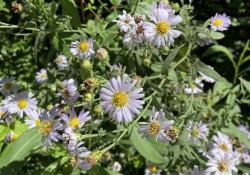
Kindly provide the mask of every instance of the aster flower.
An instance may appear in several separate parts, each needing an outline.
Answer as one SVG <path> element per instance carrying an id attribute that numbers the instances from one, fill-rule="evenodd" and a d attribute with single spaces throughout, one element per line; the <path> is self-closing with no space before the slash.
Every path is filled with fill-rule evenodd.
<path id="1" fill-rule="evenodd" d="M 80 39 L 82 40 L 78 41 L 71 42 L 71 46 L 70 51 L 74 56 L 78 56 L 80 59 L 84 58 L 88 58 L 94 55 L 95 51 L 94 53 L 93 46 L 93 40 L 91 39 Z"/>
<path id="2" fill-rule="evenodd" d="M 199 78 L 195 78 L 197 79 L 194 81 L 195 82 L 189 85 L 186 85 L 186 86 L 185 90 L 186 94 L 197 94 L 202 92 L 202 90 L 198 87 L 196 86 L 198 85 L 202 88 L 204 85 Z"/>
<path id="3" fill-rule="evenodd" d="M 30 128 L 37 127 L 35 126 L 40 126 L 41 122 L 39 118 L 40 113 L 34 110 L 32 111 L 30 111 L 28 117 L 31 119 L 25 120 L 25 125 L 26 123 L 29 127 Z"/>
<path id="4" fill-rule="evenodd" d="M 224 31 L 224 30 L 228 30 L 229 26 L 231 23 L 231 21 L 229 17 L 224 13 L 222 15 L 220 14 L 215 13 L 217 14 L 213 17 L 211 19 L 210 25 L 213 30 Z"/>
<path id="5" fill-rule="evenodd" d="M 214 83 L 216 81 L 214 79 L 210 77 L 199 71 L 200 76 L 201 74 L 202 80 L 203 80 L 210 83 Z M 215 69 L 213 67 L 209 66 L 211 69 Z"/>
<path id="6" fill-rule="evenodd" d="M 64 131 L 63 135 L 62 133 L 62 138 L 64 145 L 66 145 L 67 148 L 69 152 L 73 151 L 77 145 L 77 137 L 72 128 L 71 127 L 67 127 Z"/>
<path id="7" fill-rule="evenodd" d="M 143 88 L 134 88 L 135 85 L 137 81 L 135 79 L 132 83 L 131 80 L 126 73 L 122 77 L 122 79 L 119 75 L 117 78 L 113 78 L 108 82 L 107 83 L 106 87 L 101 88 L 101 92 L 100 97 L 102 100 L 101 105 L 104 110 L 105 113 L 109 113 L 109 115 L 113 117 L 118 122 L 132 122 L 134 115 L 135 114 L 139 115 L 140 111 L 139 110 L 143 108 L 144 101 L 140 100 L 140 98 L 144 97 L 144 94 L 141 94 Z"/>
<path id="8" fill-rule="evenodd" d="M 231 153 L 232 151 L 233 146 L 232 145 L 230 142 L 230 140 L 228 136 L 223 134 L 219 131 L 217 134 L 212 137 L 213 143 L 212 153 L 214 154 L 218 154 L 216 153 L 219 152 Z"/>
<path id="9" fill-rule="evenodd" d="M 26 113 L 24 114 L 29 115 L 32 110 L 36 110 L 37 108 L 37 102 L 36 98 L 33 98 L 33 94 L 30 92 L 21 92 L 13 96 L 13 97 L 11 102 L 7 105 L 6 105 L 8 108 L 8 112 L 9 110 L 10 114 L 17 113 L 21 119 L 23 117 L 23 113 Z"/>
<path id="10" fill-rule="evenodd" d="M 47 70 L 45 69 L 41 69 L 40 72 L 37 72 L 35 78 L 36 82 L 41 83 L 42 83 L 48 80 Z"/>
<path id="11" fill-rule="evenodd" d="M 73 104 L 76 102 L 80 95 L 77 90 L 77 85 L 73 79 L 68 79 L 70 80 L 64 80 L 62 83 L 62 88 L 64 89 L 62 89 L 60 94 L 62 98 L 64 98 L 66 103 Z"/>
<path id="12" fill-rule="evenodd" d="M 172 28 L 172 26 L 177 24 L 181 22 L 182 20 L 180 16 L 178 15 L 174 15 L 175 11 L 163 8 L 156 8 L 158 9 L 154 11 L 153 10 L 151 15 L 149 15 L 149 17 L 154 23 L 149 22 L 145 22 L 144 25 L 144 32 L 146 37 L 151 43 L 159 48 L 161 46 L 168 46 L 173 45 L 174 41 L 174 38 L 176 38 L 180 36 L 181 32 Z"/>
<path id="13" fill-rule="evenodd" d="M 68 110 L 69 117 L 67 114 L 62 114 L 61 118 L 63 119 L 66 124 L 67 127 L 70 127 L 74 129 L 81 128 L 84 124 L 85 122 L 90 120 L 92 118 L 89 115 L 89 111 L 84 112 L 84 110 L 81 111 L 78 117 L 77 116 L 77 115 L 74 109 L 70 109 L 72 110 Z"/>
<path id="14" fill-rule="evenodd" d="M 111 169 L 112 171 L 117 172 L 121 171 L 121 164 L 118 162 L 116 161 L 112 164 Z"/>
<path id="15" fill-rule="evenodd" d="M 58 133 L 59 130 L 63 130 L 63 124 L 60 123 L 60 119 L 56 119 L 56 115 L 57 117 L 59 113 L 59 111 L 57 107 L 54 107 L 48 112 L 45 110 L 42 111 L 40 117 L 39 115 L 40 121 L 40 130 L 39 130 L 42 136 L 42 140 L 43 146 L 52 146 L 53 144 L 53 142 L 58 142 L 59 139 L 62 140 L 62 136 Z"/>
<path id="16" fill-rule="evenodd" d="M 193 169 L 190 169 L 185 173 L 184 174 L 180 173 L 180 175 L 205 175 L 205 172 L 203 170 L 199 170 L 199 168 L 196 164 Z"/>
<path id="17" fill-rule="evenodd" d="M 116 22 L 118 27 L 119 27 L 121 32 L 127 32 L 131 30 L 131 28 L 135 23 L 134 18 L 129 14 L 127 14 L 127 12 L 123 10 L 123 15 L 118 15 L 118 20 L 113 20 L 113 22 Z"/>
<path id="18" fill-rule="evenodd" d="M 57 55 L 56 59 L 54 61 L 56 64 L 58 69 L 60 70 L 64 70 L 67 66 L 67 57 L 64 55 Z"/>
<path id="19" fill-rule="evenodd" d="M 208 160 L 207 164 L 205 164 L 209 167 L 205 170 L 207 172 L 205 173 L 210 173 L 214 172 L 217 175 L 232 175 L 232 171 L 236 172 L 238 171 L 235 165 L 237 159 L 232 157 L 231 155 L 225 154 L 225 153 L 220 151 Z"/>
<path id="20" fill-rule="evenodd" d="M 197 123 L 198 122 L 188 121 L 187 125 L 186 126 L 186 130 L 190 131 L 189 132 L 189 133 L 188 137 L 191 142 L 195 144 L 199 144 L 200 142 L 200 140 L 202 140 L 206 138 L 207 138 L 208 134 L 208 130 L 207 125 L 206 125 L 201 121 Z"/>
<path id="21" fill-rule="evenodd" d="M 11 76 L 7 76 L 1 79 L 0 80 L 0 85 L 1 93 L 4 95 L 9 95 L 11 93 L 16 93 L 19 88 L 19 86 L 18 85 L 14 83 L 15 77 Z"/>
<path id="22" fill-rule="evenodd" d="M 160 175 L 162 170 L 158 169 L 157 166 L 151 163 L 149 163 L 149 164 L 145 170 L 145 175 Z"/>
<path id="23" fill-rule="evenodd" d="M 159 111 L 155 111 L 155 107 L 153 107 L 152 112 L 152 116 L 151 114 L 149 123 L 147 122 L 140 122 L 140 127 L 138 130 L 139 133 L 143 134 L 143 137 L 146 137 L 147 139 L 154 138 L 157 140 L 163 141 L 164 142 L 173 140 L 166 134 L 166 132 L 174 122 L 173 120 L 167 121 L 165 118 L 165 114 L 162 109 Z"/>

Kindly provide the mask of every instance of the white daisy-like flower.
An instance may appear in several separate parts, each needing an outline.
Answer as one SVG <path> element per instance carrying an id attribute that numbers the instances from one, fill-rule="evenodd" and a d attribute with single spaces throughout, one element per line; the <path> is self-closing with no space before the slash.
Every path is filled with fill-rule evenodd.
<path id="1" fill-rule="evenodd" d="M 211 150 L 213 154 L 217 154 L 219 152 L 224 152 L 228 154 L 232 153 L 233 149 L 233 147 L 228 136 L 223 134 L 219 131 L 218 132 L 216 136 L 215 134 L 212 138 L 213 142 L 213 146 Z"/>
<path id="2" fill-rule="evenodd" d="M 147 122 L 140 122 L 140 127 L 138 130 L 139 133 L 143 134 L 143 137 L 146 137 L 147 139 L 154 138 L 157 140 L 155 141 L 159 140 L 163 142 L 171 141 L 172 140 L 166 133 L 167 130 L 172 126 L 174 122 L 173 120 L 169 120 L 169 121 L 165 119 L 165 114 L 162 109 L 159 111 L 155 111 L 155 107 L 153 107 L 152 110 L 152 116 L 151 114 L 149 123 Z"/>
<path id="3" fill-rule="evenodd" d="M 171 7 L 165 3 L 161 1 L 160 3 L 159 1 L 159 4 L 155 2 L 153 2 L 151 7 L 150 9 L 151 13 L 149 14 L 148 15 L 149 18 L 151 19 L 155 18 L 153 17 L 155 16 L 159 13 L 158 10 L 159 9 L 163 9 L 171 11 L 174 9 L 171 9 Z"/>
<path id="4" fill-rule="evenodd" d="M 145 170 L 145 175 L 160 175 L 162 170 L 158 169 L 158 168 L 155 164 L 149 163 L 149 164 Z"/>
<path id="5" fill-rule="evenodd" d="M 182 20 L 180 16 L 178 15 L 174 15 L 175 11 L 167 9 L 161 8 L 157 8 L 157 12 L 156 14 L 153 10 L 152 13 L 149 17 L 154 23 L 149 22 L 145 22 L 144 25 L 144 32 L 146 37 L 151 43 L 159 48 L 161 46 L 168 46 L 168 47 L 174 43 L 174 38 L 180 37 L 181 33 L 181 32 L 172 28 L 172 26 L 177 24 L 181 22 Z"/>
<path id="6" fill-rule="evenodd" d="M 62 114 L 61 117 L 64 121 L 65 122 L 67 127 L 71 127 L 73 129 L 81 128 L 84 124 L 86 122 L 90 120 L 92 118 L 89 115 L 89 111 L 84 112 L 84 110 L 81 111 L 78 117 L 74 109 L 70 109 L 72 110 L 68 110 L 68 114 L 70 115 L 64 114 Z"/>
<path id="7" fill-rule="evenodd" d="M 48 112 L 45 110 L 42 111 L 40 117 L 39 115 L 40 121 L 40 130 L 39 128 L 40 133 L 42 136 L 42 140 L 43 146 L 47 147 L 48 146 L 52 146 L 53 144 L 53 142 L 58 142 L 60 138 L 60 140 L 62 140 L 62 136 L 58 133 L 58 131 L 63 130 L 63 125 L 60 121 L 60 119 L 54 119 L 57 117 L 59 113 L 59 109 L 56 107 L 54 107 Z"/>
<path id="8" fill-rule="evenodd" d="M 224 30 L 228 30 L 229 26 L 230 26 L 231 22 L 230 18 L 224 13 L 222 15 L 220 14 L 215 13 L 217 14 L 213 17 L 211 19 L 210 25 L 213 30 L 224 31 Z"/>
<path id="9" fill-rule="evenodd" d="M 186 130 L 190 131 L 189 132 L 189 133 L 188 137 L 191 142 L 195 144 L 200 144 L 200 140 L 203 140 L 207 138 L 209 130 L 208 131 L 207 125 L 206 125 L 201 121 L 197 123 L 198 122 L 188 121 L 187 125 L 186 126 Z"/>
<path id="10" fill-rule="evenodd" d="M 196 94 L 204 92 L 201 90 L 203 89 L 199 89 L 204 87 L 204 85 L 199 78 L 195 78 L 197 79 L 194 81 L 195 82 L 189 85 L 186 85 L 185 92 L 187 94 Z M 200 87 L 197 87 L 198 84 Z"/>
<path id="11" fill-rule="evenodd" d="M 215 81 L 216 80 L 212 78 L 199 71 L 200 76 L 201 74 L 202 80 L 203 80 L 210 83 L 214 83 Z M 209 66 L 211 69 L 215 69 L 213 67 Z"/>
<path id="12" fill-rule="evenodd" d="M 205 170 L 207 174 L 208 173 L 215 173 L 215 175 L 232 175 L 232 172 L 237 172 L 238 170 L 235 165 L 235 164 L 237 161 L 237 159 L 232 157 L 232 156 L 221 151 L 220 151 L 212 157 L 211 156 L 206 164 L 209 167 Z"/>
<path id="13" fill-rule="evenodd" d="M 111 169 L 112 171 L 117 172 L 121 171 L 121 164 L 118 162 L 116 161 L 112 164 Z"/>
<path id="14" fill-rule="evenodd" d="M 131 80 L 126 73 L 122 77 L 122 79 L 119 75 L 117 78 L 112 78 L 107 84 L 105 88 L 101 88 L 101 92 L 100 97 L 103 101 L 101 103 L 102 108 L 103 108 L 105 113 L 109 113 L 109 115 L 113 117 L 118 122 L 132 122 L 134 115 L 135 114 L 139 115 L 140 111 L 139 110 L 143 108 L 144 101 L 140 100 L 140 98 L 144 97 L 144 94 L 142 94 L 143 88 L 134 88 L 137 81 L 135 79 L 132 83 Z"/>
<path id="15" fill-rule="evenodd" d="M 56 64 L 58 69 L 60 70 L 64 70 L 67 66 L 67 57 L 64 55 L 57 55 L 56 59 L 54 61 Z"/>
<path id="16" fill-rule="evenodd" d="M 11 76 L 7 76 L 1 79 L 0 80 L 0 85 L 1 93 L 5 96 L 9 95 L 11 93 L 16 93 L 19 88 L 19 86 L 18 85 L 14 83 L 15 79 L 15 77 Z"/>
<path id="17" fill-rule="evenodd" d="M 40 126 L 41 122 L 39 118 L 40 113 L 35 110 L 31 111 L 30 110 L 28 117 L 31 119 L 25 120 L 25 125 L 26 123 L 29 127 L 30 128 L 37 127 L 35 126 Z"/>
<path id="18" fill-rule="evenodd" d="M 73 79 L 68 79 L 70 80 L 64 80 L 62 83 L 62 89 L 60 93 L 61 97 L 64 98 L 66 103 L 73 104 L 76 102 L 80 95 L 78 91 L 77 90 L 77 85 Z"/>
<path id="19" fill-rule="evenodd" d="M 29 115 L 32 110 L 37 110 L 37 102 L 36 98 L 33 98 L 33 94 L 30 92 L 21 92 L 13 96 L 13 97 L 11 102 L 7 105 L 6 106 L 8 107 L 8 111 L 12 114 L 17 113 L 21 119 L 23 117 L 23 113 L 26 113 L 24 114 Z"/>
<path id="20" fill-rule="evenodd" d="M 70 51 L 74 56 L 78 56 L 80 59 L 85 58 L 89 58 L 93 56 L 95 52 L 94 53 L 93 46 L 93 40 L 91 39 L 80 39 L 82 40 L 78 41 L 71 42 L 71 46 Z"/>
<path id="21" fill-rule="evenodd" d="M 113 22 L 116 22 L 121 32 L 127 32 L 131 30 L 131 27 L 135 25 L 135 22 L 133 17 L 129 14 L 127 14 L 127 12 L 123 10 L 123 15 L 118 15 L 118 20 L 113 20 Z"/>
<path id="22" fill-rule="evenodd" d="M 41 69 L 40 72 L 36 72 L 36 74 L 35 78 L 36 82 L 41 83 L 43 83 L 48 80 L 48 76 L 47 71 L 46 69 Z"/>

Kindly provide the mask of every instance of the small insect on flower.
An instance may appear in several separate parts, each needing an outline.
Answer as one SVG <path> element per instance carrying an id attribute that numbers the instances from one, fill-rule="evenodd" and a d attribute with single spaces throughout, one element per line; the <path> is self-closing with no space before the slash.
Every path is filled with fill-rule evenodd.
<path id="1" fill-rule="evenodd" d="M 213 17 L 211 19 L 210 25 L 213 30 L 224 31 L 224 30 L 228 30 L 229 26 L 230 26 L 231 22 L 230 18 L 224 13 L 222 15 L 220 14 L 215 13 L 217 14 Z"/>
<path id="2" fill-rule="evenodd" d="M 0 80 L 0 85 L 1 93 L 6 96 L 10 94 L 11 93 L 16 93 L 19 88 L 19 86 L 18 85 L 14 83 L 15 79 L 15 77 L 11 76 L 7 76 L 1 79 Z"/>
<path id="3" fill-rule="evenodd" d="M 117 78 L 112 78 L 108 83 L 107 81 L 106 87 L 101 88 L 101 92 L 100 97 L 102 100 L 101 105 L 104 110 L 105 113 L 109 113 L 109 115 L 113 117 L 117 122 L 132 122 L 133 119 L 135 114 L 139 115 L 140 111 L 139 110 L 143 108 L 144 101 L 140 100 L 145 95 L 141 93 L 143 90 L 143 88 L 134 88 L 137 82 L 135 79 L 132 83 L 131 80 L 126 73 L 122 77 L 118 76 Z"/>
<path id="4" fill-rule="evenodd" d="M 74 56 L 78 56 L 81 59 L 85 58 L 89 58 L 93 56 L 95 52 L 94 53 L 93 46 L 93 40 L 91 39 L 80 39 L 82 40 L 78 41 L 71 42 L 71 46 L 70 51 Z"/>
<path id="5" fill-rule="evenodd" d="M 35 79 L 38 83 L 42 83 L 48 80 L 48 76 L 47 71 L 46 69 L 41 69 L 40 72 L 37 72 L 35 78 Z"/>

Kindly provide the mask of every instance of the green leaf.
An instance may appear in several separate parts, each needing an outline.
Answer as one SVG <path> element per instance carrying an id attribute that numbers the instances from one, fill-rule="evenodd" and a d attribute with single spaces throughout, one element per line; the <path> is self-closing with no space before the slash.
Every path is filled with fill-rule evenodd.
<path id="1" fill-rule="evenodd" d="M 27 130 L 17 138 L 17 140 L 9 144 L 4 150 L 0 158 L 0 174 L 8 175 L 12 175 L 17 173 L 20 169 L 24 163 L 26 157 L 29 155 L 33 148 L 34 148 L 41 145 L 41 136 L 38 131 L 38 127 Z"/>
<path id="2" fill-rule="evenodd" d="M 241 78 L 239 78 L 241 82 L 248 92 L 250 93 L 250 82 L 247 81 Z"/>
<path id="3" fill-rule="evenodd" d="M 223 81 L 224 79 L 224 78 L 220 76 L 217 72 L 209 67 L 209 66 L 198 60 L 199 61 L 197 61 L 194 63 L 196 68 L 197 68 L 197 70 L 214 79 L 218 81 Z"/>
<path id="4" fill-rule="evenodd" d="M 62 4 L 63 14 L 66 15 L 67 15 L 71 17 L 71 22 L 74 27 L 81 27 L 81 22 L 77 7 L 74 0 L 60 0 L 61 6 Z"/>
<path id="5" fill-rule="evenodd" d="M 116 6 L 120 4 L 122 4 L 120 3 L 124 0 L 108 0 L 113 4 L 111 5 L 116 5 Z"/>
<path id="6" fill-rule="evenodd" d="M 250 173 L 250 169 L 249 165 L 239 165 L 241 166 L 237 166 L 239 170 L 240 170 L 244 173 L 242 174 L 244 175 L 248 175 L 247 174 L 243 174 L 245 173 Z"/>
<path id="7" fill-rule="evenodd" d="M 163 64 L 162 69 L 163 74 L 167 74 L 168 72 L 168 70 L 172 62 L 178 53 L 180 48 L 178 47 L 174 49 L 173 49 L 169 55 L 167 57 Z"/>
<path id="8" fill-rule="evenodd" d="M 146 159 L 154 163 L 158 164 L 162 164 L 166 162 L 166 159 L 161 155 L 160 154 L 150 143 L 150 142 L 145 139 L 146 138 L 141 138 L 141 135 L 138 134 L 137 129 L 136 127 L 133 127 L 131 132 L 130 139 L 130 140 L 135 147 L 138 152 Z"/>
<path id="9" fill-rule="evenodd" d="M 151 64 L 150 68 L 155 72 L 161 72 L 162 67 L 162 63 L 158 62 L 153 62 L 155 63 Z"/>
<path id="10" fill-rule="evenodd" d="M 145 82 L 149 85 L 151 86 L 149 87 L 151 87 L 157 91 L 160 92 L 162 92 L 162 89 L 158 87 L 159 86 L 149 81 Z"/>
<path id="11" fill-rule="evenodd" d="M 212 38 L 216 40 L 222 39 L 226 36 L 223 34 L 224 33 L 213 31 L 212 30 L 210 34 Z"/>
<path id="12" fill-rule="evenodd" d="M 110 175 L 122 175 L 122 174 L 111 170 L 107 168 L 104 168 L 106 172 Z"/>
<path id="13" fill-rule="evenodd" d="M 250 142 L 246 135 L 243 131 L 241 131 L 232 123 L 231 122 L 228 126 L 231 130 L 231 135 L 232 135 L 238 138 L 240 141 L 241 142 L 249 149 L 250 149 Z"/>
<path id="14" fill-rule="evenodd" d="M 230 91 L 232 87 L 232 84 L 229 82 L 225 81 L 219 82 L 220 81 L 216 82 L 213 88 L 212 104 L 214 104 L 218 102 L 227 95 Z"/>
<path id="15" fill-rule="evenodd" d="M 62 165 L 68 161 L 68 157 L 63 157 L 59 159 L 58 159 L 53 163 L 49 165 L 49 166 L 45 168 L 43 172 L 40 174 L 42 175 L 55 174 L 56 170 L 62 166 Z"/>

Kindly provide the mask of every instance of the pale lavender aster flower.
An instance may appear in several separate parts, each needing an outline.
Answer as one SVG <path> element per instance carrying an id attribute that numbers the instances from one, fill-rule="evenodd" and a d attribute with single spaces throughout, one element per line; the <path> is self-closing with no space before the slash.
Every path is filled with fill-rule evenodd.
<path id="1" fill-rule="evenodd" d="M 140 127 L 138 130 L 139 133 L 143 134 L 143 137 L 145 137 L 148 139 L 153 138 L 157 140 L 155 141 L 159 140 L 163 142 L 171 141 L 172 139 L 166 134 L 166 130 L 167 130 L 171 127 L 174 122 L 173 120 L 166 120 L 165 118 L 165 114 L 162 109 L 159 111 L 155 111 L 155 107 L 153 107 L 152 110 L 152 114 L 149 119 L 149 122 L 140 122 Z"/>
<path id="2" fill-rule="evenodd" d="M 125 74 L 121 77 L 119 76 L 116 78 L 112 78 L 108 83 L 107 81 L 106 87 L 101 88 L 101 92 L 100 97 L 102 100 L 101 105 L 104 110 L 105 113 L 109 113 L 109 115 L 113 117 L 117 122 L 132 122 L 133 118 L 135 114 L 139 115 L 140 111 L 139 110 L 143 108 L 144 101 L 140 100 L 145 95 L 141 93 L 143 90 L 143 88 L 135 88 L 136 80 L 132 81 L 128 76 L 129 75 Z"/>
<path id="3" fill-rule="evenodd" d="M 27 116 L 33 110 L 37 110 L 37 102 L 36 98 L 33 98 L 33 94 L 30 92 L 21 92 L 13 96 L 13 97 L 11 102 L 5 106 L 9 107 L 8 108 L 8 110 L 10 113 L 11 114 L 17 113 L 21 119 L 23 117 L 23 113 L 25 113 Z"/>
<path id="4" fill-rule="evenodd" d="M 72 108 L 70 111 L 69 109 L 66 115 L 65 113 L 61 115 L 61 117 L 64 121 L 65 122 L 67 127 L 71 127 L 72 129 L 76 129 L 81 128 L 84 124 L 86 122 L 90 120 L 92 118 L 89 115 L 89 111 L 84 112 L 84 110 L 81 111 L 78 117 L 74 109 Z"/>
<path id="5" fill-rule="evenodd" d="M 29 126 L 29 128 L 34 128 L 32 127 L 40 126 L 41 122 L 39 118 L 40 112 L 36 111 L 37 110 L 32 110 L 31 112 L 30 110 L 28 117 L 31 119 L 25 120 L 25 124 Z"/>
<path id="6" fill-rule="evenodd" d="M 220 14 L 215 13 L 217 14 L 213 17 L 211 19 L 210 25 L 213 30 L 224 31 L 224 30 L 228 30 L 229 26 L 230 26 L 231 22 L 230 18 L 224 13 L 222 15 Z"/>
<path id="7" fill-rule="evenodd" d="M 161 175 L 161 171 L 163 170 L 158 169 L 158 167 L 154 164 L 152 163 L 148 163 L 148 164 L 145 170 L 145 175 Z"/>
<path id="8" fill-rule="evenodd" d="M 173 45 L 174 41 L 174 38 L 180 37 L 181 33 L 181 32 L 172 28 L 172 26 L 177 24 L 181 22 L 182 20 L 180 16 L 178 15 L 174 15 L 175 11 L 162 8 L 158 8 L 156 13 L 152 12 L 152 16 L 149 16 L 153 22 L 154 23 L 148 22 L 144 22 L 144 32 L 146 37 L 151 43 L 159 48 L 161 46 L 168 46 Z"/>
<path id="9" fill-rule="evenodd" d="M 63 125 L 60 121 L 62 120 L 56 118 L 59 114 L 59 109 L 56 107 L 54 107 L 48 112 L 45 110 L 42 111 L 40 116 L 39 116 L 41 124 L 40 125 L 40 130 L 39 130 L 42 136 L 42 140 L 43 146 L 47 147 L 48 146 L 52 146 L 53 144 L 53 142 L 58 142 L 60 138 L 60 140 L 62 140 L 62 136 L 58 133 L 58 131 L 63 130 Z"/>
<path id="10" fill-rule="evenodd" d="M 95 52 L 94 53 L 93 46 L 93 40 L 91 39 L 80 39 L 82 40 L 78 41 L 71 42 L 71 46 L 70 51 L 73 55 L 79 57 L 80 59 L 85 58 L 89 58 L 93 56 Z"/>
<path id="11" fill-rule="evenodd" d="M 15 77 L 11 76 L 7 76 L 1 79 L 0 80 L 0 85 L 1 93 L 5 96 L 9 95 L 11 93 L 16 93 L 19 88 L 19 86 L 18 85 L 14 83 L 15 79 Z"/>
<path id="12" fill-rule="evenodd" d="M 221 151 L 220 151 L 212 157 L 211 156 L 206 164 L 209 167 L 205 170 L 207 174 L 208 173 L 213 173 L 213 172 L 217 175 L 232 175 L 232 171 L 234 172 L 238 172 L 238 170 L 235 165 L 237 161 L 237 159 L 232 157 L 230 154 L 227 154 Z"/>
<path id="13" fill-rule="evenodd" d="M 41 83 L 43 83 L 48 80 L 47 70 L 45 69 L 41 69 L 40 72 L 36 72 L 36 74 L 35 78 L 36 82 Z"/>
<path id="14" fill-rule="evenodd" d="M 54 61 L 56 64 L 58 69 L 60 70 L 64 70 L 67 66 L 67 57 L 64 55 L 57 55 L 56 59 Z"/>
<path id="15" fill-rule="evenodd" d="M 133 17 L 129 14 L 127 14 L 127 12 L 123 10 L 123 15 L 118 15 L 118 20 L 113 20 L 113 22 L 116 22 L 121 32 L 126 32 L 130 31 L 132 26 L 134 26 L 135 22 Z"/>
<path id="16" fill-rule="evenodd" d="M 199 88 L 201 88 L 203 88 L 204 85 L 199 78 L 195 78 L 197 79 L 194 81 L 195 82 L 189 85 L 186 85 L 185 90 L 186 94 L 196 94 L 204 92 L 202 91 L 203 90 Z M 197 87 L 198 84 L 200 87 Z"/>
<path id="17" fill-rule="evenodd" d="M 207 125 L 206 125 L 201 121 L 197 123 L 198 122 L 188 121 L 187 125 L 186 126 L 186 130 L 190 131 L 189 132 L 189 133 L 188 137 L 191 142 L 195 144 L 200 144 L 200 141 L 206 139 L 208 135 L 209 129 L 208 131 Z"/>
<path id="18" fill-rule="evenodd" d="M 217 154 L 217 152 L 221 152 L 230 153 L 228 154 L 232 153 L 233 149 L 233 147 L 228 136 L 223 134 L 219 131 L 218 130 L 217 135 L 212 136 L 213 144 L 213 148 L 212 146 L 211 150 L 213 154 Z"/>
<path id="19" fill-rule="evenodd" d="M 80 95 L 78 91 L 77 90 L 77 85 L 73 79 L 68 79 L 70 80 L 64 80 L 62 83 L 62 88 L 64 89 L 62 89 L 60 94 L 62 98 L 64 98 L 66 103 L 73 104 L 76 102 Z"/>

